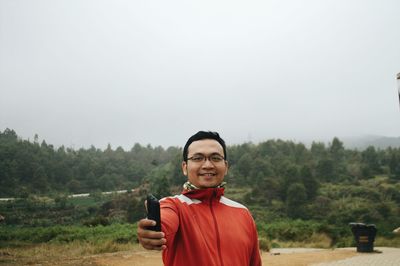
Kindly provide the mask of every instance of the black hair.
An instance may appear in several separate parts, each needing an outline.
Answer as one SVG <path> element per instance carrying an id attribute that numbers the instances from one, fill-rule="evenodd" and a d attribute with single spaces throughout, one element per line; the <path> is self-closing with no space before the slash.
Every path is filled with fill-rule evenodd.
<path id="1" fill-rule="evenodd" d="M 187 161 L 188 157 L 188 148 L 192 142 L 200 140 L 209 139 L 211 139 L 215 140 L 219 143 L 220 143 L 223 149 L 224 155 L 225 160 L 227 160 L 226 146 L 225 141 L 221 138 L 217 132 L 205 131 L 199 131 L 188 139 L 184 147 L 183 152 L 183 160 L 186 161 Z"/>

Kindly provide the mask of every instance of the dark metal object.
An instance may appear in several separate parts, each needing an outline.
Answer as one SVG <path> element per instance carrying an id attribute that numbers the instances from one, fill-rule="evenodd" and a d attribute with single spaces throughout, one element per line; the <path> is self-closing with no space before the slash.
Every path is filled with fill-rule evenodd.
<path id="1" fill-rule="evenodd" d="M 363 223 L 350 223 L 349 225 L 353 234 L 354 235 L 357 246 L 357 252 L 373 252 L 374 246 L 373 244 L 374 242 L 377 231 L 376 226 L 373 224 L 369 224 L 367 225 Z"/>

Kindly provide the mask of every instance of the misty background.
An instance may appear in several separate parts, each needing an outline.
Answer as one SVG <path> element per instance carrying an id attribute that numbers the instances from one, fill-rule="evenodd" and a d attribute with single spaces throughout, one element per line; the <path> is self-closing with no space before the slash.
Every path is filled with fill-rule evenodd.
<path id="1" fill-rule="evenodd" d="M 51 144 L 77 148 L 91 146 L 104 148 L 109 144 L 129 149 L 136 143 L 167 146 L 183 146 L 188 137 L 199 130 L 216 130 L 230 144 L 261 141 L 274 138 L 298 141 L 323 140 L 371 135 L 400 137 L 400 113 L 395 75 L 400 71 L 400 2 L 395 0 L 373 1 L 350 0 L 328 1 L 305 0 L 255 1 L 58 1 L 14 1 L 0 0 L 0 131 L 11 127 L 20 137 L 33 140 L 35 134 Z"/>

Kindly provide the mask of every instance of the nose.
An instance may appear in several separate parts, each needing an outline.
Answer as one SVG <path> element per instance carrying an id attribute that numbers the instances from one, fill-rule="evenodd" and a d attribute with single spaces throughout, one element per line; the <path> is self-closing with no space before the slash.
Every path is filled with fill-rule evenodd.
<path id="1" fill-rule="evenodd" d="M 202 165 L 203 168 L 214 168 L 214 164 L 211 162 L 210 158 L 206 157 L 205 160 Z"/>

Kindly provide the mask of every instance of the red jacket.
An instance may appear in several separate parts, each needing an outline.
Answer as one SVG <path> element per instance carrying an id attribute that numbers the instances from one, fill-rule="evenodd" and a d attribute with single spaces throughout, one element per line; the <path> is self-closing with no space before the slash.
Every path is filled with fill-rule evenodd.
<path id="1" fill-rule="evenodd" d="M 223 196 L 224 188 L 209 188 L 188 191 L 184 190 L 182 194 L 177 196 L 164 198 L 160 201 L 161 211 L 161 221 L 162 231 L 165 233 L 167 241 L 167 247 L 162 254 L 164 265 L 170 266 L 215 266 L 244 266 L 248 265 L 255 266 L 261 265 L 261 259 L 259 250 L 257 233 L 254 221 L 250 213 L 246 207 Z"/>

